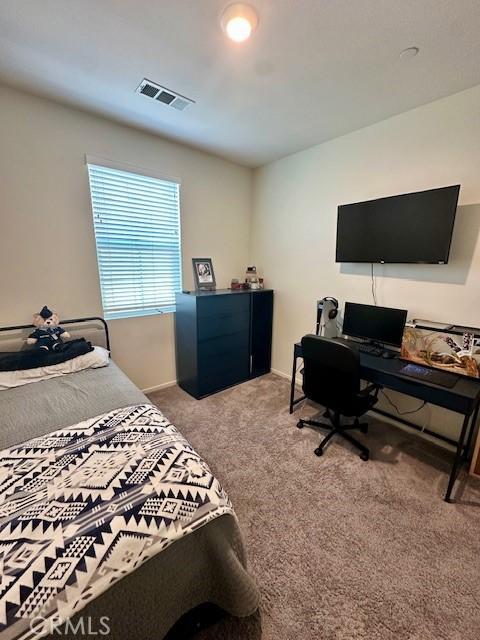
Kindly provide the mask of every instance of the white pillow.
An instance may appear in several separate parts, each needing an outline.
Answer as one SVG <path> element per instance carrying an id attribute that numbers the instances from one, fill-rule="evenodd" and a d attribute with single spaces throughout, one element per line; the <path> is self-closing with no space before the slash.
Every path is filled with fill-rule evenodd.
<path id="1" fill-rule="evenodd" d="M 106 367 L 109 363 L 109 351 L 99 346 L 95 346 L 92 351 L 59 364 L 51 365 L 32 369 L 0 372 L 0 390 L 12 388 L 76 372 L 84 369 Z"/>

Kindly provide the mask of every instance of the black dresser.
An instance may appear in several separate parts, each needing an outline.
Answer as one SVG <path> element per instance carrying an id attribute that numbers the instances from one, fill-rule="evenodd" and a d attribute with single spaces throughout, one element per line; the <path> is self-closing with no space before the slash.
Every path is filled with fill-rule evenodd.
<path id="1" fill-rule="evenodd" d="M 177 378 L 179 386 L 198 399 L 228 387 L 269 372 L 271 363 L 273 300 L 273 290 L 248 291 L 217 290 L 212 292 L 200 292 L 180 293 L 176 295 L 175 333 Z"/>

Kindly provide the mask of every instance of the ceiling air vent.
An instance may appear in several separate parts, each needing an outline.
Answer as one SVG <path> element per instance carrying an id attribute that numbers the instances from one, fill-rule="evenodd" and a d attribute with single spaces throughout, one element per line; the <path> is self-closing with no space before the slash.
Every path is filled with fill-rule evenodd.
<path id="1" fill-rule="evenodd" d="M 161 86 L 146 79 L 143 79 L 136 91 L 138 93 L 147 97 L 155 100 L 163 104 L 174 108 L 179 111 L 183 111 L 192 104 L 196 103 L 195 101 L 176 93 L 171 90 Z"/>

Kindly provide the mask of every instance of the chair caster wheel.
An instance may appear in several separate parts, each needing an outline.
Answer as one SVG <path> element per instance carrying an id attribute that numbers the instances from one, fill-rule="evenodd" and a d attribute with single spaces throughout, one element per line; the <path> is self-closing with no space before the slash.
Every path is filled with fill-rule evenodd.
<path id="1" fill-rule="evenodd" d="M 296 426 L 300 429 L 304 427 L 304 424 L 302 420 L 299 420 Z"/>
<path id="2" fill-rule="evenodd" d="M 319 457 L 323 455 L 323 450 L 319 447 L 314 450 L 315 455 Z"/>
<path id="3" fill-rule="evenodd" d="M 359 454 L 360 459 L 364 461 L 368 461 L 369 459 L 369 453 L 368 453 L 363 452 Z"/>

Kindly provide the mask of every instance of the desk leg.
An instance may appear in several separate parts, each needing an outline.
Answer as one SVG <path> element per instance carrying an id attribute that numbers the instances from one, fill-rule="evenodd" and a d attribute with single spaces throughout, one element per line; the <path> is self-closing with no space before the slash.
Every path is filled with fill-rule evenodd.
<path id="1" fill-rule="evenodd" d="M 295 385 L 296 370 L 297 362 L 297 358 L 294 352 L 293 363 L 292 376 L 291 383 L 290 398 L 290 402 L 289 413 L 292 414 L 293 412 L 294 401 Z"/>
<path id="2" fill-rule="evenodd" d="M 466 415 L 464 419 L 460 436 L 457 447 L 453 464 L 451 469 L 450 476 L 447 489 L 444 500 L 449 503 L 452 502 L 451 497 L 452 490 L 460 468 L 463 451 L 464 442 L 470 420 L 470 416 Z"/>
<path id="3" fill-rule="evenodd" d="M 480 404 L 480 401 L 476 406 L 473 413 L 469 431 L 468 434 L 467 441 L 465 446 L 464 455 L 464 460 L 468 462 L 468 457 L 470 450 L 473 436 L 477 422 Z"/>

